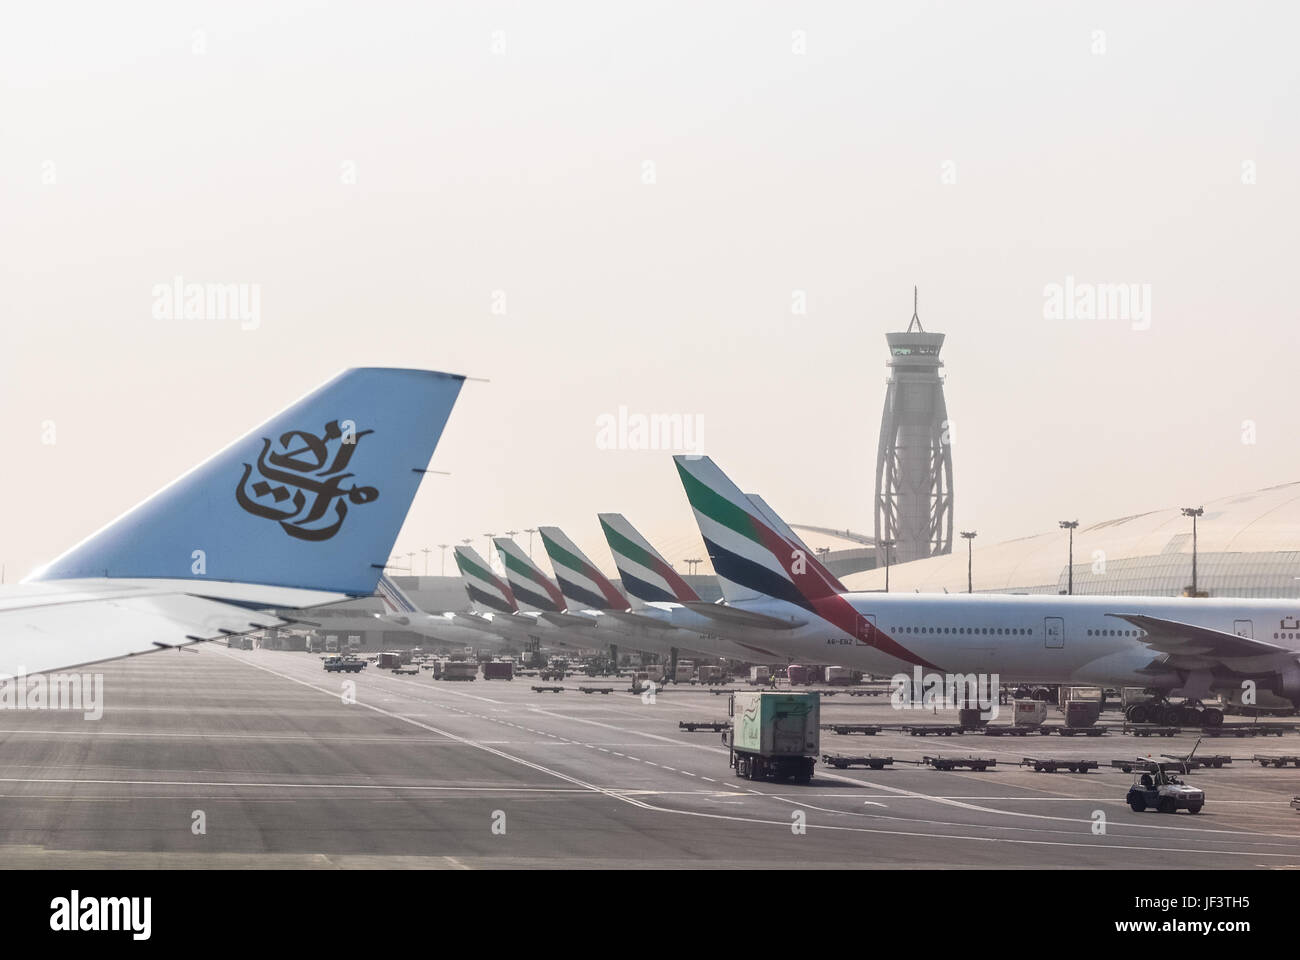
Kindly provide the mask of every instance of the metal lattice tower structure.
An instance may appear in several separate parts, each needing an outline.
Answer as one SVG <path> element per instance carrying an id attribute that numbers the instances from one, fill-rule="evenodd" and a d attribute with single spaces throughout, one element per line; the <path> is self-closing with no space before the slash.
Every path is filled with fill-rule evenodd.
<path id="1" fill-rule="evenodd" d="M 914 287 L 914 314 L 906 331 L 885 334 L 890 352 L 887 391 L 879 438 L 875 504 L 875 543 L 894 541 L 889 562 L 898 563 L 951 552 L 953 532 L 953 498 L 951 449 L 940 356 L 945 334 L 924 332 L 917 311 Z M 878 556 L 877 565 L 884 565 L 885 557 Z"/>

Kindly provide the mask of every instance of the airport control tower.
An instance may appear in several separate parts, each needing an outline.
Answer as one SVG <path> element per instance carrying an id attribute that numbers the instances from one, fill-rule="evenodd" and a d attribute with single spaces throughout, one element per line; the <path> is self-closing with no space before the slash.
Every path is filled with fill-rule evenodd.
<path id="1" fill-rule="evenodd" d="M 876 480 L 875 531 L 878 568 L 886 563 L 882 541 L 894 540 L 888 563 L 898 563 L 951 552 L 953 531 L 951 450 L 939 355 L 945 338 L 943 334 L 924 332 L 917 313 L 914 289 L 914 314 L 906 331 L 886 334 L 890 352 L 888 385 L 880 432 Z"/>

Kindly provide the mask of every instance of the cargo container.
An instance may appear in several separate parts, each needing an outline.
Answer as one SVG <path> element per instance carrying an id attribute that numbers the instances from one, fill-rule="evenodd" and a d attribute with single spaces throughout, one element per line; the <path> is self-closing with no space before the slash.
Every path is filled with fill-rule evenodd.
<path id="1" fill-rule="evenodd" d="M 768 683 L 771 677 L 770 668 L 764 665 L 762 666 L 752 666 L 750 669 L 750 683 Z"/>
<path id="2" fill-rule="evenodd" d="M 478 663 L 473 661 L 459 661 L 449 660 L 444 662 L 441 679 L 449 681 L 472 681 L 476 679 L 478 672 Z"/>
<path id="3" fill-rule="evenodd" d="M 1047 702 L 1030 699 L 1022 699 L 1013 701 L 1013 725 L 1023 727 L 1037 727 L 1043 724 L 1047 716 Z"/>
<path id="4" fill-rule="evenodd" d="M 325 646 L 324 648 L 326 652 L 335 653 L 339 651 L 339 638 L 333 634 L 325 637 Z"/>
<path id="5" fill-rule="evenodd" d="M 694 661 L 688 660 L 678 660 L 674 677 L 675 683 L 689 683 L 694 679 L 695 671 L 695 666 Z"/>
<path id="6" fill-rule="evenodd" d="M 381 652 L 378 656 L 376 663 L 377 668 L 382 669 L 395 669 L 402 664 L 400 653 L 394 652 Z"/>
<path id="7" fill-rule="evenodd" d="M 750 779 L 792 780 L 798 783 L 807 783 L 811 778 L 820 746 L 820 694 L 761 691 L 736 691 L 731 698 L 730 763 L 738 776 Z"/>
<path id="8" fill-rule="evenodd" d="M 512 680 L 514 663 L 508 660 L 485 661 L 482 665 L 483 679 L 488 680 L 500 679 L 505 680 Z"/>
<path id="9" fill-rule="evenodd" d="M 829 684 L 834 684 L 847 685 L 852 683 L 852 672 L 849 668 L 840 666 L 827 666 L 825 669 L 825 682 Z"/>
<path id="10" fill-rule="evenodd" d="M 1095 700 L 1069 700 L 1064 703 L 1065 725 L 1072 728 L 1079 727 L 1088 727 L 1094 725 L 1099 717 L 1099 702 Z"/>
<path id="11" fill-rule="evenodd" d="M 711 684 L 720 682 L 722 678 L 722 667 L 714 665 L 701 665 L 697 671 L 697 677 L 700 683 Z"/>

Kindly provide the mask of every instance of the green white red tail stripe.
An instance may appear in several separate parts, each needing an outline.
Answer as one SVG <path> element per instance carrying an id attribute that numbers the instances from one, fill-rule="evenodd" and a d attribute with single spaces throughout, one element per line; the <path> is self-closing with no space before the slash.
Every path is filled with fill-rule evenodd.
<path id="1" fill-rule="evenodd" d="M 557 583 L 570 606 L 598 610 L 627 610 L 631 606 L 626 597 L 590 561 L 558 527 L 538 527 L 539 532 L 555 573 Z"/>
<path id="2" fill-rule="evenodd" d="M 731 603 L 768 596 L 794 604 L 825 619 L 858 640 L 906 662 L 929 668 L 939 669 L 908 650 L 868 621 L 843 597 L 844 587 L 797 539 L 793 542 L 773 528 L 789 529 L 764 503 L 761 510 L 707 457 L 677 455 L 674 460 L 726 600 Z"/>
<path id="3" fill-rule="evenodd" d="M 700 600 L 699 596 L 639 532 L 621 514 L 601 513 L 598 517 L 610 548 L 625 592 L 642 602 L 674 602 L 681 603 Z"/>
<path id="4" fill-rule="evenodd" d="M 470 547 L 459 545 L 454 548 L 454 558 L 472 602 L 500 613 L 512 614 L 518 611 L 518 605 L 508 584 L 492 572 L 488 564 Z"/>
<path id="5" fill-rule="evenodd" d="M 567 606 L 559 589 L 532 561 L 519 545 L 509 538 L 495 538 L 493 542 L 503 563 L 508 584 L 517 602 L 543 612 L 563 612 Z"/>

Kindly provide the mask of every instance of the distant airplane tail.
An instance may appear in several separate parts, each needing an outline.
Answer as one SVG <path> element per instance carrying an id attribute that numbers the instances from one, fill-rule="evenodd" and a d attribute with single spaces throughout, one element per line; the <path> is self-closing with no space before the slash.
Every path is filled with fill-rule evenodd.
<path id="1" fill-rule="evenodd" d="M 418 606 L 412 601 L 407 596 L 395 582 L 385 574 L 381 574 L 375 591 L 382 601 L 389 613 L 393 615 L 406 616 L 422 612 Z"/>
<path id="2" fill-rule="evenodd" d="M 674 460 L 726 600 L 732 602 L 766 596 L 784 600 L 813 611 L 816 602 L 848 591 L 817 559 L 760 497 L 747 497 L 709 457 L 677 455 Z"/>
<path id="3" fill-rule="evenodd" d="M 560 613 L 566 609 L 566 603 L 558 587 L 536 566 L 528 555 L 511 538 L 494 538 L 493 542 L 503 563 L 508 586 L 517 602 L 543 612 Z"/>
<path id="4" fill-rule="evenodd" d="M 499 613 L 512 614 L 518 612 L 519 607 L 509 585 L 494 574 L 487 563 L 469 546 L 459 545 L 454 548 L 455 559 L 471 601 Z"/>
<path id="5" fill-rule="evenodd" d="M 205 580 L 263 584 L 364 596 L 372 595 L 462 385 L 462 376 L 414 369 L 358 368 L 347 370 L 230 445 L 33 574 L 31 580 L 104 578 Z M 168 442 L 165 436 L 152 436 L 154 445 Z M 136 428 L 134 436 L 148 436 L 147 428 Z"/>
<path id="6" fill-rule="evenodd" d="M 673 602 L 682 603 L 699 601 L 700 597 L 645 538 L 630 524 L 622 514 L 602 513 L 598 517 L 613 556 L 624 590 L 633 597 L 644 602 Z"/>
<path id="7" fill-rule="evenodd" d="M 538 527 L 545 548 L 554 569 L 557 582 L 570 607 L 625 611 L 631 606 L 628 600 L 558 527 Z"/>

